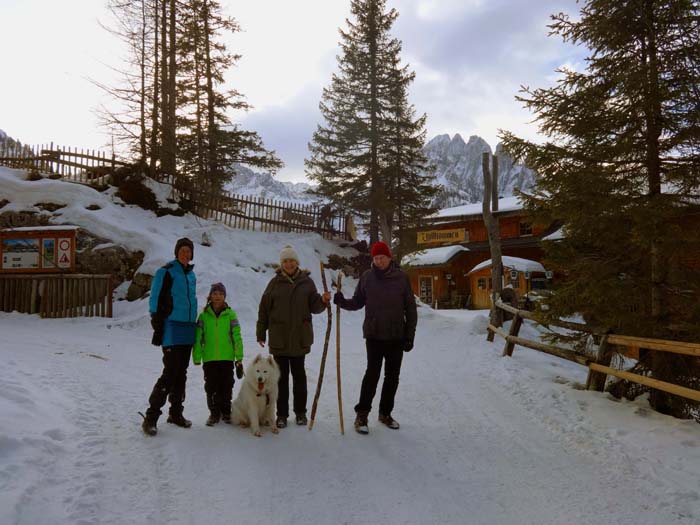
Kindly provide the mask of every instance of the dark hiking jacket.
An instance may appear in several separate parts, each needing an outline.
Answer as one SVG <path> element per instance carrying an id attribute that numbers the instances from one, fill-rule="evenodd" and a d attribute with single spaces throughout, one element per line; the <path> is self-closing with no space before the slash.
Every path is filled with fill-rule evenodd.
<path id="1" fill-rule="evenodd" d="M 272 355 L 293 357 L 305 355 L 310 352 L 310 348 L 313 343 L 313 335 L 312 314 L 322 312 L 326 307 L 311 278 L 308 270 L 298 270 L 294 276 L 290 277 L 279 268 L 276 274 L 269 283 L 262 296 L 260 303 L 256 331 L 258 341 L 266 341 L 266 332 L 269 333 L 268 349 Z"/>
<path id="2" fill-rule="evenodd" d="M 365 306 L 365 317 L 363 325 L 363 335 L 365 339 L 384 340 L 400 340 L 413 342 L 417 323 L 417 312 L 415 298 L 411 288 L 408 276 L 403 272 L 392 262 L 386 271 L 382 271 L 373 266 L 363 273 L 351 299 L 339 297 L 338 302 L 341 308 L 348 310 L 358 310 Z"/>

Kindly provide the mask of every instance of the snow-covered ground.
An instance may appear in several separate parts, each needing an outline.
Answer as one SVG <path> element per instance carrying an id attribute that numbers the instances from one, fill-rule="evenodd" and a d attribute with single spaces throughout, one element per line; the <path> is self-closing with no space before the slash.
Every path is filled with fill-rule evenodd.
<path id="1" fill-rule="evenodd" d="M 652 413 L 645 401 L 615 402 L 606 394 L 584 391 L 585 368 L 517 346 L 512 358 L 501 358 L 502 342 L 486 343 L 486 315 L 477 311 L 435 311 L 421 306 L 415 349 L 405 357 L 394 416 L 402 425 L 398 432 L 379 425 L 372 411 L 369 437 L 352 431 L 353 405 L 357 401 L 365 360 L 361 332 L 362 312 L 341 312 L 343 399 L 346 433 L 339 435 L 334 348 L 332 343 L 314 430 L 291 426 L 274 435 L 268 431 L 256 439 L 248 430 L 221 424 L 206 428 L 207 412 L 201 368 L 190 366 L 184 414 L 195 422 L 191 429 L 181 429 L 160 421 L 158 437 L 143 436 L 139 414 L 161 369 L 160 350 L 151 345 L 146 301 L 117 301 L 114 319 L 43 320 L 36 316 L 0 312 L 0 524 L 186 523 L 583 524 L 591 523 L 694 524 L 700 521 L 700 425 Z M 197 242 L 206 231 L 213 245 L 209 248 L 196 244 L 194 261 L 200 302 L 215 279 L 227 284 L 229 303 L 240 315 L 247 361 L 258 353 L 254 330 L 258 301 L 284 243 L 292 243 L 320 289 L 319 261 L 342 248 L 315 235 L 267 234 L 237 231 L 190 216 L 157 218 L 148 212 L 114 206 L 112 198 L 78 186 L 49 181 L 32 183 L 32 197 L 13 171 L 0 169 L 0 200 L 7 199 L 15 209 L 30 209 L 33 203 L 68 201 L 61 220 L 91 229 L 117 243 L 147 251 L 143 271 L 150 271 L 170 258 L 175 239 L 186 234 Z M 326 318 L 325 313 L 314 317 L 316 342 L 307 361 L 310 406 L 318 376 Z M 355 280 L 343 279 L 345 293 L 353 292 Z M 92 201 L 101 204 L 102 210 L 83 211 Z M 535 337 L 535 328 L 526 324 L 522 332 Z"/>

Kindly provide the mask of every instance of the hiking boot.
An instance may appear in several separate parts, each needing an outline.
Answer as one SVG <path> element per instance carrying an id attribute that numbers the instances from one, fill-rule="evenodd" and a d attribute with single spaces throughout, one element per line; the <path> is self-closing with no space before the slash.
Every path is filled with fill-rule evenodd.
<path id="1" fill-rule="evenodd" d="M 186 419 L 181 413 L 177 415 L 169 415 L 167 419 L 167 423 L 173 424 L 180 427 L 185 428 L 189 428 L 192 426 L 192 422 Z"/>
<path id="2" fill-rule="evenodd" d="M 366 414 L 360 414 L 358 413 L 355 420 L 354 425 L 356 432 L 363 434 L 369 434 L 368 425 L 368 419 Z"/>
<path id="3" fill-rule="evenodd" d="M 300 426 L 304 426 L 308 425 L 308 421 L 306 415 L 296 415 L 296 424 Z"/>
<path id="4" fill-rule="evenodd" d="M 229 414 L 224 414 L 221 416 L 221 420 L 226 424 L 231 424 L 231 415 Z"/>
<path id="5" fill-rule="evenodd" d="M 383 423 L 386 426 L 391 429 L 399 429 L 400 427 L 399 423 L 395 420 L 389 415 L 379 414 L 378 418 L 379 422 Z"/>
<path id="6" fill-rule="evenodd" d="M 221 417 L 217 414 L 210 414 L 206 422 L 206 426 L 213 426 L 219 422 Z"/>
<path id="7" fill-rule="evenodd" d="M 286 428 L 287 426 L 287 418 L 285 417 L 278 416 L 276 422 L 277 429 L 278 428 Z"/>
<path id="8" fill-rule="evenodd" d="M 142 429 L 145 434 L 149 436 L 156 436 L 157 432 L 156 420 L 145 417 L 142 424 Z"/>

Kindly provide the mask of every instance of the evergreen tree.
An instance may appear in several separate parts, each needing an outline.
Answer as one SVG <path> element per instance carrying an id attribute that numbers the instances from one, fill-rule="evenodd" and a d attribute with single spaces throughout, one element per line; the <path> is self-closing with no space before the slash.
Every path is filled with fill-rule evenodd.
<path id="1" fill-rule="evenodd" d="M 228 52 L 220 38 L 223 33 L 239 31 L 236 21 L 223 15 L 219 2 L 212 0 L 194 0 L 184 3 L 173 0 L 110 0 L 109 9 L 115 15 L 116 27 L 109 30 L 128 45 L 127 67 L 123 72 L 125 85 L 116 88 L 101 86 L 123 106 L 118 112 L 105 113 L 105 121 L 116 130 L 114 135 L 134 152 L 142 165 L 171 174 L 179 172 L 195 178 L 197 182 L 218 188 L 233 176 L 233 163 L 241 163 L 274 171 L 282 165 L 274 153 L 265 149 L 257 133 L 241 129 L 229 119 L 227 112 L 234 109 L 250 109 L 241 94 L 234 90 L 221 90 L 225 71 L 234 65 L 240 56 Z"/>
<path id="2" fill-rule="evenodd" d="M 386 0 L 351 0 L 351 11 L 355 21 L 346 20 L 348 30 L 341 30 L 341 54 L 338 65 L 339 72 L 333 75 L 330 87 L 324 88 L 320 108 L 325 124 L 319 125 L 309 146 L 311 156 L 306 161 L 308 177 L 320 183 L 316 193 L 369 220 L 370 243 L 379 241 L 380 223 L 386 240 L 391 243 L 394 223 L 399 215 L 409 217 L 417 209 L 425 205 L 426 198 L 407 187 L 406 181 L 416 175 L 415 169 L 423 163 L 415 147 L 422 148 L 424 117 L 413 121 L 413 108 L 406 103 L 407 88 L 414 78 L 407 68 L 399 68 L 401 43 L 388 34 L 398 14 L 395 9 L 385 11 Z"/>
<path id="3" fill-rule="evenodd" d="M 560 80 L 552 89 L 526 89 L 520 99 L 536 114 L 542 133 L 550 139 L 540 146 L 504 133 L 504 148 L 540 173 L 535 193 L 526 202 L 537 219 L 546 222 L 559 219 L 564 225 L 565 239 L 546 245 L 547 264 L 564 277 L 551 299 L 549 313 L 557 318 L 579 313 L 599 331 L 613 330 L 624 334 L 663 338 L 696 340 L 700 335 L 698 295 L 700 276 L 687 254 L 698 253 L 697 195 L 700 182 L 700 6 L 695 0 L 586 0 L 580 18 L 572 19 L 564 14 L 553 15 L 552 31 L 570 42 L 589 48 L 586 71 L 559 70 Z M 700 377 L 697 361 L 659 352 L 643 353 L 638 371 L 698 388 Z M 660 411 L 686 416 L 693 411 L 684 400 L 653 390 L 649 400 Z"/>
<path id="4" fill-rule="evenodd" d="M 388 142 L 384 157 L 384 169 L 382 179 L 385 200 L 380 223 L 384 239 L 390 239 L 395 235 L 399 240 L 396 256 L 399 261 L 404 254 L 413 251 L 416 247 L 415 229 L 426 216 L 433 214 L 437 210 L 430 204 L 440 188 L 431 184 L 430 179 L 433 169 L 429 164 L 423 150 L 426 134 L 425 125 L 426 115 L 415 118 L 415 108 L 408 103 L 406 91 L 415 74 L 397 67 L 394 73 L 400 78 L 390 99 L 393 118 L 391 125 L 392 140 Z"/>
<path id="5" fill-rule="evenodd" d="M 220 91 L 225 71 L 234 65 L 241 56 L 230 53 L 219 39 L 222 33 L 240 31 L 236 21 L 223 15 L 220 4 L 212 0 L 192 0 L 182 11 L 182 34 L 178 46 L 181 73 L 178 92 L 181 100 L 178 124 L 179 131 L 178 140 L 181 146 L 180 161 L 185 172 L 193 174 L 198 182 L 218 188 L 234 175 L 233 163 L 245 164 L 274 171 L 282 165 L 271 151 L 265 149 L 257 133 L 243 130 L 230 122 L 227 112 L 232 109 L 250 109 L 241 94 L 234 90 Z"/>
<path id="6" fill-rule="evenodd" d="M 103 26 L 126 46 L 127 52 L 125 56 L 123 68 L 114 68 L 121 78 L 120 84 L 111 87 L 95 80 L 91 81 L 118 103 L 118 109 L 101 108 L 98 112 L 101 122 L 112 130 L 113 143 L 126 149 L 136 158 L 139 163 L 145 165 L 150 155 L 149 132 L 150 124 L 149 107 L 151 100 L 152 78 L 148 75 L 153 64 L 153 34 L 156 29 L 150 16 L 152 8 L 150 0 L 110 0 L 107 6 L 114 22 L 111 27 Z"/>

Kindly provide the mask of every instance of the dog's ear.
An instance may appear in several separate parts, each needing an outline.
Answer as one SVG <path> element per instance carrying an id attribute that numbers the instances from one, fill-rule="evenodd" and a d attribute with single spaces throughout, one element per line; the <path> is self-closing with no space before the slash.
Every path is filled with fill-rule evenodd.
<path id="1" fill-rule="evenodd" d="M 254 358 L 253 363 L 258 363 L 262 358 L 261 354 L 256 354 L 258 355 Z"/>
<path id="2" fill-rule="evenodd" d="M 270 355 L 269 357 L 268 355 L 268 360 L 269 364 L 274 366 L 275 363 L 272 355 Z"/>

